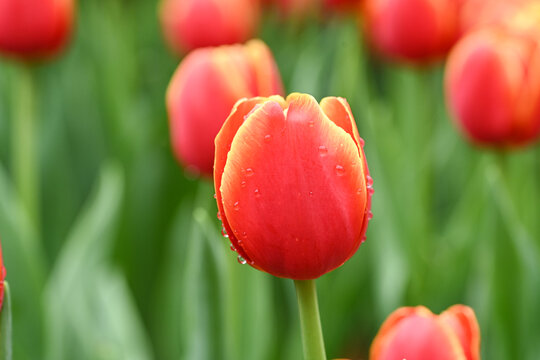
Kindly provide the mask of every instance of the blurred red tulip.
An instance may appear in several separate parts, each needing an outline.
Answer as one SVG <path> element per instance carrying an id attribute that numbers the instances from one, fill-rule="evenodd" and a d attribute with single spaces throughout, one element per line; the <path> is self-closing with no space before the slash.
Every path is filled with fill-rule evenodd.
<path id="1" fill-rule="evenodd" d="M 9 57 L 32 61 L 45 59 L 55 55 L 63 49 L 72 32 L 74 12 L 73 0 L 0 0 L 0 53 Z"/>
<path id="2" fill-rule="evenodd" d="M 253 40 L 244 45 L 237 45 L 198 49 L 189 54 L 179 65 L 168 87 L 166 101 L 171 131 L 171 137 L 174 153 L 179 161 L 195 172 L 201 172 L 211 177 L 214 160 L 214 139 L 237 100 L 245 97 L 268 96 L 284 93 L 279 72 L 269 48 L 261 40 Z"/>
<path id="3" fill-rule="evenodd" d="M 520 16 L 497 26 L 487 27 L 472 33 L 459 42 L 449 57 L 446 73 L 446 94 L 448 105 L 461 129 L 470 140 L 477 144 L 498 147 L 513 147 L 527 144 L 539 137 L 540 127 L 540 55 L 540 32 L 535 28 L 536 20 L 532 17 L 528 26 L 525 18 Z"/>
<path id="4" fill-rule="evenodd" d="M 337 11 L 348 12 L 354 12 L 358 11 L 363 0 L 324 0 L 324 5 L 326 9 Z"/>
<path id="5" fill-rule="evenodd" d="M 312 96 L 303 94 L 290 94 L 286 101 L 280 97 L 244 99 L 238 102 L 216 138 L 216 150 L 214 177 L 218 206 L 224 229 L 224 234 L 229 237 L 233 249 L 239 253 L 239 261 L 276 276 L 300 280 L 314 279 L 340 266 L 352 256 L 364 240 L 370 213 L 372 184 L 363 150 L 363 142 L 360 138 L 350 109 L 345 99 L 332 97 L 324 98 L 319 105 Z"/>
<path id="6" fill-rule="evenodd" d="M 4 266 L 1 246 L 0 249 L 0 310 L 2 307 L 4 295 L 4 281 L 6 273 L 5 267 Z"/>
<path id="7" fill-rule="evenodd" d="M 161 0 L 159 13 L 165 38 L 170 48 L 175 52 L 179 54 L 201 47 L 225 45 L 244 42 L 253 37 L 259 22 L 260 10 L 259 0 Z"/>
<path id="8" fill-rule="evenodd" d="M 281 14 L 287 17 L 303 17 L 303 16 L 316 14 L 319 9 L 321 0 L 275 0 L 276 3 Z"/>
<path id="9" fill-rule="evenodd" d="M 391 314 L 386 320 L 380 329 L 372 344 L 370 352 L 370 360 L 399 360 L 403 359 L 414 360 L 480 360 L 480 331 L 474 311 L 469 307 L 462 305 L 454 305 L 440 315 L 435 315 L 428 309 L 422 306 L 414 307 L 402 307 Z"/>
<path id="10" fill-rule="evenodd" d="M 460 26 L 459 21 L 459 11 L 461 0 L 365 0 L 362 13 L 364 17 L 364 26 L 369 40 L 378 51 L 387 56 L 395 59 L 416 62 L 424 62 L 434 60 L 444 56 L 459 37 Z"/>

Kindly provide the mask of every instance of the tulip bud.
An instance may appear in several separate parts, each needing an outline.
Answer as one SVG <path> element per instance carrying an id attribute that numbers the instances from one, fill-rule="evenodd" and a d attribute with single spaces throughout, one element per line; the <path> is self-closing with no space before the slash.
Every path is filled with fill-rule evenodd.
<path id="1" fill-rule="evenodd" d="M 540 62 L 540 31 L 535 30 L 533 25 L 525 26 L 527 22 L 510 20 L 507 24 L 485 28 L 472 33 L 459 42 L 449 57 L 446 73 L 446 94 L 448 105 L 462 131 L 475 144 L 499 147 L 513 147 L 527 144 L 538 137 L 540 130 Z"/>
<path id="2" fill-rule="evenodd" d="M 244 45 L 237 45 L 198 49 L 187 55 L 174 74 L 167 91 L 166 101 L 171 131 L 171 137 L 174 153 L 179 161 L 192 170 L 211 176 L 214 159 L 214 139 L 236 101 L 244 97 L 267 96 L 284 93 L 279 72 L 269 48 L 260 40 L 253 40 Z"/>
<path id="3" fill-rule="evenodd" d="M 214 176 L 217 203 L 224 230 L 241 262 L 276 276 L 298 280 L 314 279 L 340 266 L 352 256 L 364 240 L 370 213 L 372 184 L 363 150 L 363 141 L 359 136 L 351 111 L 345 99 L 332 97 L 324 98 L 319 105 L 313 97 L 303 94 L 290 94 L 286 100 L 280 97 L 244 99 L 237 103 L 216 138 L 216 150 Z"/>
<path id="4" fill-rule="evenodd" d="M 363 12 L 365 23 L 365 29 L 369 40 L 378 51 L 387 56 L 395 59 L 416 62 L 430 61 L 444 56 L 459 37 L 459 16 L 460 0 L 366 0 L 364 5 Z"/>
<path id="5" fill-rule="evenodd" d="M 391 314 L 386 320 L 380 329 L 371 346 L 370 353 L 370 360 L 394 360 L 398 359 L 431 360 L 480 360 L 480 330 L 473 310 L 469 307 L 462 305 L 454 305 L 440 315 L 435 315 L 428 309 L 422 306 L 414 307 L 402 307 Z"/>
<path id="6" fill-rule="evenodd" d="M 74 7 L 73 0 L 0 0 L 0 53 L 6 56 L 18 58 L 24 60 L 41 60 L 56 55 L 64 48 L 71 33 L 73 25 Z"/>
<path id="7" fill-rule="evenodd" d="M 242 43 L 253 37 L 259 22 L 260 10 L 259 0 L 161 0 L 159 14 L 165 39 L 172 50 L 179 54 L 201 47 L 215 46 L 238 43 Z"/>

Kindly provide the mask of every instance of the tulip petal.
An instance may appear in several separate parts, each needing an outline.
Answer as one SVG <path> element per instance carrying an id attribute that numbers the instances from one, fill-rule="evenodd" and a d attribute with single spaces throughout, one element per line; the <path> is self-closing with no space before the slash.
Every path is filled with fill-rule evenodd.
<path id="1" fill-rule="evenodd" d="M 373 343 L 370 356 L 370 360 L 390 360 L 403 359 L 426 360 L 466 360 L 457 336 L 443 324 L 426 307 L 417 307 L 415 308 L 401 308 L 388 318 Z"/>
<path id="2" fill-rule="evenodd" d="M 456 334 L 462 346 L 467 360 L 478 360 L 480 357 L 480 329 L 474 312 L 470 307 L 462 305 L 454 305 L 440 315 L 441 321 L 448 325 Z"/>
<path id="3" fill-rule="evenodd" d="M 283 87 L 277 66 L 267 45 L 259 39 L 254 39 L 246 43 L 245 50 L 250 58 L 254 73 L 254 77 L 256 80 L 257 88 L 256 93 L 262 96 L 280 95 L 284 93 Z"/>
<path id="4" fill-rule="evenodd" d="M 324 114 L 313 97 L 307 95 L 293 94 L 286 99 L 289 106 L 285 116 L 280 104 L 270 101 L 251 114 L 239 129 L 232 142 L 221 180 L 221 192 L 224 211 L 227 220 L 243 250 L 256 267 L 277 276 L 298 279 L 310 279 L 315 278 L 341 265 L 352 256 L 360 244 L 367 201 L 365 180 L 357 146 L 350 135 L 330 121 Z"/>
<path id="5" fill-rule="evenodd" d="M 223 173 L 234 136 L 243 122 L 248 113 L 253 110 L 256 105 L 261 104 L 268 99 L 259 97 L 250 99 L 241 99 L 235 104 L 230 114 L 215 139 L 214 179 L 216 198 L 219 212 L 223 226 L 232 244 L 241 257 L 249 261 L 249 256 L 243 251 L 236 238 L 227 220 L 223 205 L 222 193 L 220 192 Z"/>

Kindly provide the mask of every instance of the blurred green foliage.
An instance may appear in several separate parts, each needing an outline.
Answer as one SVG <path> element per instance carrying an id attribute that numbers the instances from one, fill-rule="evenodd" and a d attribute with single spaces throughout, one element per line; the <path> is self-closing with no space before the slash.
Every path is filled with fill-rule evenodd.
<path id="1" fill-rule="evenodd" d="M 302 350 L 293 284 L 238 264 L 219 230 L 211 183 L 187 178 L 171 156 L 164 102 L 165 88 L 178 62 L 163 46 L 154 1 L 80 0 L 78 29 L 69 52 L 57 61 L 35 67 L 34 73 L 39 95 L 37 110 L 41 217 L 37 223 L 23 207 L 12 182 L 11 133 L 18 72 L 14 63 L 0 63 L 0 231 L 12 302 L 14 359 L 68 359 L 300 359 Z M 384 62 L 369 53 L 352 18 L 338 16 L 321 22 L 283 23 L 267 15 L 260 34 L 274 52 L 288 92 L 299 91 L 313 94 L 318 99 L 332 94 L 348 98 L 366 146 L 366 152 L 376 191 L 373 200 L 373 214 L 366 242 L 348 264 L 318 280 L 321 315 L 329 357 L 366 359 L 370 342 L 385 317 L 398 306 L 424 304 L 437 313 L 458 302 L 474 307 L 482 329 L 482 351 L 484 359 L 537 359 L 540 352 L 540 249 L 540 151 L 535 147 L 502 155 L 470 147 L 458 134 L 447 115 L 443 97 L 443 65 L 418 69 Z"/>

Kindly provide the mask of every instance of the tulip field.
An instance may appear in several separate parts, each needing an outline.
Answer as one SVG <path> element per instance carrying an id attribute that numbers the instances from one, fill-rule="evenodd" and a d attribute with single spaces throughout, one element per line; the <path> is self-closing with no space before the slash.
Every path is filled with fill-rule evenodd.
<path id="1" fill-rule="evenodd" d="M 0 360 L 403 360 L 540 360 L 540 19 L 540 3 L 534 0 L 362 0 L 358 1 L 208 0 L 96 0 L 62 1 L 0 0 Z"/>

